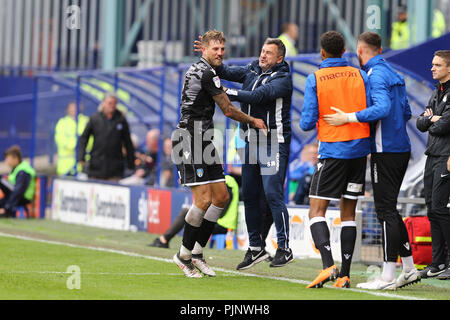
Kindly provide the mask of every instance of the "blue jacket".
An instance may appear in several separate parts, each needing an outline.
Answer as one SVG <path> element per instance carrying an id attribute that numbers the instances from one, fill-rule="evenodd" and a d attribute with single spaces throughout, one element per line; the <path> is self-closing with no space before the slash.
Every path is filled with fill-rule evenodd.
<path id="1" fill-rule="evenodd" d="M 289 65 L 285 61 L 273 67 L 265 72 L 259 67 L 259 61 L 257 60 L 245 66 L 227 66 L 223 65 L 215 70 L 221 79 L 235 82 L 242 83 L 242 90 L 234 91 L 234 94 L 229 94 L 230 100 L 241 102 L 241 110 L 255 118 L 259 118 L 264 120 L 269 130 L 269 135 L 276 129 L 278 143 L 290 143 L 291 139 L 291 127 L 290 110 L 293 90 L 292 79 Z M 248 125 L 243 125 L 242 129 L 246 132 Z"/>
<path id="2" fill-rule="evenodd" d="M 411 150 L 411 143 L 406 129 L 406 125 L 412 114 L 407 98 L 404 78 L 400 75 L 379 55 L 369 60 L 362 69 L 368 73 L 370 83 L 372 104 L 370 108 L 357 112 L 356 116 L 359 122 L 375 122 L 371 124 L 371 151 L 374 153 L 380 153 L 384 152 L 395 153 L 407 152 Z"/>
<path id="3" fill-rule="evenodd" d="M 319 142 L 319 157 L 322 159 L 330 158 L 339 159 L 353 159 L 367 156 L 370 152 L 370 139 L 367 138 L 341 142 Z M 304 104 L 302 110 L 300 125 L 301 129 L 305 131 L 309 131 L 316 128 L 316 124 L 319 119 L 319 108 L 317 96 L 317 88 L 315 74 L 312 74 L 307 77 L 304 98 Z M 325 60 L 321 63 L 320 68 L 338 67 L 349 66 L 346 60 L 342 58 L 330 58 Z M 369 104 L 370 100 L 370 91 L 369 80 L 366 73 L 364 71 L 360 71 L 365 85 L 367 103 Z"/>

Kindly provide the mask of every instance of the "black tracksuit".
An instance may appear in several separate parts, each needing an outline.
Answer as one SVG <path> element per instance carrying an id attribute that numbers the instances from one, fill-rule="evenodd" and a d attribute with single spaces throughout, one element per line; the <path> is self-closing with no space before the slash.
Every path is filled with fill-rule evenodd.
<path id="1" fill-rule="evenodd" d="M 450 194 L 450 176 L 446 166 L 450 153 L 450 80 L 445 83 L 438 85 L 429 102 L 427 108 L 432 109 L 435 116 L 441 116 L 440 120 L 432 124 L 430 117 L 426 117 L 422 114 L 417 120 L 417 127 L 420 131 L 429 133 L 427 148 L 425 152 L 427 159 L 424 176 L 424 185 L 425 199 L 427 207 L 427 213 L 431 226 L 433 265 L 445 264 L 449 252 L 445 252 L 445 244 L 450 250 L 450 211 L 448 205 Z"/>
<path id="2" fill-rule="evenodd" d="M 98 112 L 91 117 L 82 135 L 79 140 L 78 153 L 78 161 L 84 161 L 86 153 L 85 149 L 89 139 L 90 135 L 93 135 L 94 141 L 93 147 L 91 153 L 91 158 L 89 163 L 88 174 L 89 178 L 98 178 L 102 179 L 117 178 L 123 177 L 124 171 L 124 157 L 122 151 L 122 145 L 126 150 L 126 157 L 128 168 L 134 169 L 134 148 L 130 136 L 129 126 L 125 118 L 120 111 L 116 110 L 112 119 L 108 119 L 103 112 Z"/>

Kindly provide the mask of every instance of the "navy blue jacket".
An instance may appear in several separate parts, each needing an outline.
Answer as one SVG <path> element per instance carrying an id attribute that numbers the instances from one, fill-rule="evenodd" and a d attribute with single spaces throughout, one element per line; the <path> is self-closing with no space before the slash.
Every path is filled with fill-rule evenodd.
<path id="1" fill-rule="evenodd" d="M 16 207 L 28 201 L 24 197 L 25 191 L 26 191 L 31 180 L 31 176 L 27 173 L 23 171 L 18 171 L 16 178 L 16 182 L 13 189 L 9 195 L 3 200 L 5 200 L 3 208 L 10 214 L 13 214 Z"/>
<path id="2" fill-rule="evenodd" d="M 278 143 L 290 143 L 291 139 L 291 125 L 290 112 L 293 89 L 291 73 L 289 65 L 285 61 L 276 65 L 264 73 L 259 66 L 259 61 L 257 60 L 245 66 L 227 66 L 223 65 L 215 70 L 221 79 L 235 82 L 242 83 L 242 90 L 227 90 L 231 101 L 237 101 L 241 102 L 241 108 L 243 112 L 248 114 L 253 117 L 263 119 L 269 130 L 269 134 L 276 132 Z M 243 130 L 247 131 L 248 125 L 243 125 Z"/>

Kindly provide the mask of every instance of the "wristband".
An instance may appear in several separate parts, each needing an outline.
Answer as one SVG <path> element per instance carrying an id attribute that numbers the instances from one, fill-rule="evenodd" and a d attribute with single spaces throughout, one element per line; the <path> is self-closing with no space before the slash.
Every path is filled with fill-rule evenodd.
<path id="1" fill-rule="evenodd" d="M 238 91 L 234 89 L 227 89 L 226 92 L 227 95 L 237 96 L 238 95 Z"/>
<path id="2" fill-rule="evenodd" d="M 348 122 L 352 122 L 354 123 L 359 122 L 357 118 L 355 113 L 348 113 L 347 116 L 347 120 Z"/>

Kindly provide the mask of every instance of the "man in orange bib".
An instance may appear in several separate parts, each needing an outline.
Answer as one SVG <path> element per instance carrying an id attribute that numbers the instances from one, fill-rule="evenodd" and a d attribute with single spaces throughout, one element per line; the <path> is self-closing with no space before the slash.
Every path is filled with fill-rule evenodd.
<path id="1" fill-rule="evenodd" d="M 317 134 L 319 142 L 319 163 L 311 181 L 310 198 L 309 224 L 314 244 L 321 254 L 323 269 L 317 278 L 306 287 L 311 288 L 320 288 L 328 281 L 337 279 L 335 287 L 346 288 L 350 287 L 350 269 L 356 238 L 355 211 L 358 197 L 363 197 L 365 188 L 365 177 L 367 156 L 370 152 L 370 124 L 353 121 L 337 127 L 329 125 L 324 119 L 325 115 L 335 113 L 331 107 L 342 106 L 346 113 L 358 112 L 367 108 L 370 102 L 370 89 L 367 74 L 363 71 L 349 66 L 347 61 L 341 57 L 345 51 L 345 42 L 343 36 L 335 31 L 329 31 L 321 36 L 321 50 L 322 62 L 318 71 L 308 76 L 306 83 L 304 102 L 300 124 L 302 130 L 308 131 L 317 128 Z M 340 201 L 342 227 L 341 232 L 341 248 L 342 264 L 340 273 L 334 262 L 331 250 L 329 229 L 325 219 L 325 214 L 330 201 Z"/>

